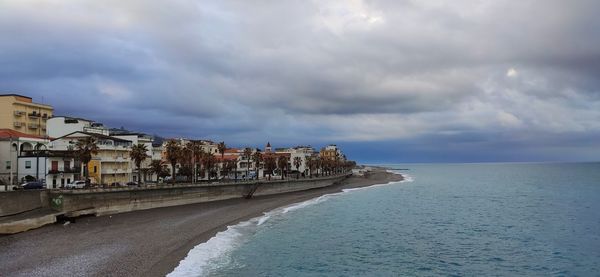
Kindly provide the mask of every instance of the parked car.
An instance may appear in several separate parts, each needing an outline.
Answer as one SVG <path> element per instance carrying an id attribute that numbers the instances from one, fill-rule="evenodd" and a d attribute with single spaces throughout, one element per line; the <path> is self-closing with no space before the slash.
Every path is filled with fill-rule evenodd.
<path id="1" fill-rule="evenodd" d="M 86 186 L 86 182 L 81 180 L 77 181 L 74 181 L 65 185 L 65 188 L 70 189 L 81 189 L 85 187 Z"/>
<path id="2" fill-rule="evenodd" d="M 138 183 L 136 182 L 129 182 L 125 185 L 130 186 L 138 186 Z"/>
<path id="3" fill-rule="evenodd" d="M 20 185 L 20 189 L 28 190 L 33 189 L 43 189 L 45 188 L 43 183 L 38 181 L 33 181 L 35 182 L 27 182 Z"/>

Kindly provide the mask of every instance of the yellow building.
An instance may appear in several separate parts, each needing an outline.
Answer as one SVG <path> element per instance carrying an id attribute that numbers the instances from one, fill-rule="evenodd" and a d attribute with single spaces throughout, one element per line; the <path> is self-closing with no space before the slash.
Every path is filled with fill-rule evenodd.
<path id="1" fill-rule="evenodd" d="M 15 94 L 0 94 L 0 129 L 9 129 L 21 132 L 26 134 L 40 136 L 46 136 L 46 120 L 53 116 L 53 107 L 45 104 L 33 103 L 32 98 Z"/>

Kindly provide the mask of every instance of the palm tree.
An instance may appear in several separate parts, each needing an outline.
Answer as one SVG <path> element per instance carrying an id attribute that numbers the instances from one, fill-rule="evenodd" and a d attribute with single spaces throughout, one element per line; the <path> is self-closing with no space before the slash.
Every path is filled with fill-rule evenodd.
<path id="1" fill-rule="evenodd" d="M 278 158 L 277 163 L 278 168 L 281 170 L 282 179 L 285 179 L 286 174 L 286 170 L 288 167 L 288 159 L 286 156 L 282 156 Z"/>
<path id="2" fill-rule="evenodd" d="M 259 178 L 259 170 L 260 164 L 262 160 L 262 154 L 258 151 L 256 151 L 253 155 L 253 161 L 255 162 L 255 166 L 256 180 L 260 179 Z"/>
<path id="3" fill-rule="evenodd" d="M 158 178 L 163 177 L 164 177 L 165 171 L 165 166 L 162 160 L 152 160 L 150 164 L 150 172 L 157 175 L 157 181 L 158 183 Z"/>
<path id="4" fill-rule="evenodd" d="M 221 155 L 221 165 L 222 169 L 224 169 L 225 163 L 224 159 L 224 155 L 226 150 L 226 145 L 224 141 L 223 141 L 219 143 L 218 144 L 218 151 Z"/>
<path id="5" fill-rule="evenodd" d="M 293 160 L 293 162 L 297 172 L 297 179 L 299 179 L 299 168 L 302 163 L 302 158 L 300 157 L 295 157 Z"/>
<path id="6" fill-rule="evenodd" d="M 175 175 L 176 165 L 179 158 L 180 147 L 178 142 L 174 140 L 169 140 L 166 145 L 165 150 L 166 154 L 166 158 L 170 163 L 172 170 L 171 176 L 172 176 L 171 182 L 175 183 Z"/>
<path id="7" fill-rule="evenodd" d="M 264 167 L 268 174 L 270 179 L 274 170 L 276 167 L 276 162 L 275 158 L 271 155 L 269 155 L 264 158 Z"/>
<path id="8" fill-rule="evenodd" d="M 252 151 L 251 148 L 247 147 L 244 149 L 243 156 L 243 157 L 246 161 L 246 179 L 248 179 L 251 155 L 252 155 Z"/>
<path id="9" fill-rule="evenodd" d="M 193 141 L 191 146 L 190 147 L 192 152 L 193 166 L 193 175 L 192 182 L 198 181 L 197 180 L 198 174 L 198 165 L 201 164 L 204 152 L 203 151 L 200 142 L 196 141 Z"/>
<path id="10" fill-rule="evenodd" d="M 209 153 L 205 153 L 204 156 L 203 160 L 204 164 L 204 167 L 208 174 L 208 181 L 210 181 L 211 180 L 211 176 L 215 166 L 216 160 L 216 159 L 213 154 Z"/>
<path id="11" fill-rule="evenodd" d="M 86 138 L 78 140 L 76 144 L 76 155 L 81 162 L 85 166 L 83 171 L 84 175 L 84 180 L 88 183 L 89 174 L 88 165 L 92 158 L 92 156 L 97 154 L 99 149 L 97 145 L 97 138 L 90 136 L 86 137 Z"/>
<path id="12" fill-rule="evenodd" d="M 309 172 L 309 177 L 312 178 L 313 172 L 313 170 L 315 166 L 315 160 L 313 156 L 310 156 L 306 158 L 306 167 L 308 168 Z"/>
<path id="13" fill-rule="evenodd" d="M 130 156 L 133 160 L 137 168 L 138 178 L 138 184 L 142 184 L 141 173 L 141 164 L 147 157 L 147 153 L 148 149 L 147 149 L 146 145 L 138 143 L 138 144 L 132 146 Z"/>

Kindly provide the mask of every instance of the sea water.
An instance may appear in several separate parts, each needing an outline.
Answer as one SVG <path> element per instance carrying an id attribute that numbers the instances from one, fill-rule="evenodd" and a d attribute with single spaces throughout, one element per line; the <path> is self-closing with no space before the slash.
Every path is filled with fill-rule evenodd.
<path id="1" fill-rule="evenodd" d="M 440 276 L 600 276 L 600 163 L 539 164 L 509 163 L 505 164 L 417 164 L 387 165 L 408 178 L 404 181 L 328 195 L 272 211 L 260 217 L 230 227 L 207 242 L 196 246 L 169 276 Z"/>

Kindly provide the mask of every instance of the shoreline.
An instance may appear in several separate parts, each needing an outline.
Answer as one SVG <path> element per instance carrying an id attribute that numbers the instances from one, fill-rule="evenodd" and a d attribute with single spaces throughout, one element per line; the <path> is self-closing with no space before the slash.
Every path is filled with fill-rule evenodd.
<path id="1" fill-rule="evenodd" d="M 262 215 L 266 212 L 328 194 L 339 192 L 344 189 L 363 187 L 403 180 L 402 175 L 390 173 L 380 168 L 375 168 L 364 177 L 353 176 L 336 185 L 321 188 L 275 195 L 261 196 L 250 199 L 234 199 L 130 212 L 108 216 L 79 218 L 75 223 L 64 225 L 56 224 L 23 233 L 0 238 L 0 247 L 4 250 L 0 254 L 0 266 L 9 276 L 54 275 L 132 276 L 164 276 L 173 271 L 193 247 L 205 242 L 230 226 Z"/>

